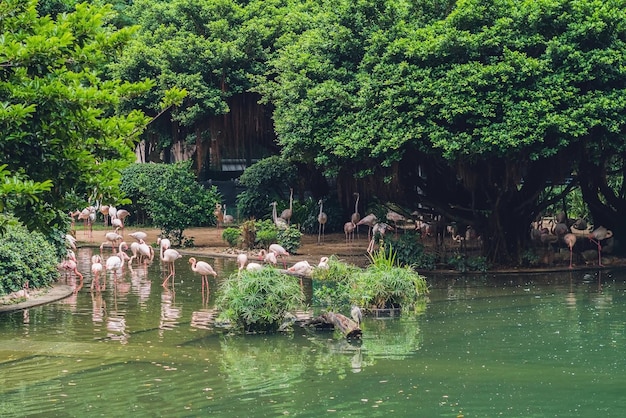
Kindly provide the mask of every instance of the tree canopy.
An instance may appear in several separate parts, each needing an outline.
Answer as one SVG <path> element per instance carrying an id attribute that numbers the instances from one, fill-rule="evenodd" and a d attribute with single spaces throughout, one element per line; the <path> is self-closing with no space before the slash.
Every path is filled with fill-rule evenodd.
<path id="1" fill-rule="evenodd" d="M 458 1 L 452 11 L 434 19 L 415 19 L 415 11 L 395 2 L 371 4 L 365 11 L 383 10 L 379 18 L 359 19 L 360 14 L 349 1 L 333 7 L 332 17 L 307 30 L 293 45 L 283 48 L 271 63 L 273 71 L 264 91 L 276 107 L 275 121 L 284 154 L 299 160 L 313 159 L 321 168 L 346 176 L 377 177 L 392 186 L 376 190 L 378 197 L 414 207 L 421 203 L 450 218 L 478 225 L 488 240 L 486 250 L 492 259 L 515 261 L 526 238 L 529 223 L 556 198 L 542 201 L 541 195 L 549 183 L 574 184 L 588 163 L 595 167 L 610 156 L 615 167 L 616 152 L 623 153 L 625 112 L 624 69 L 626 18 L 623 1 L 480 1 Z M 368 25 L 361 43 L 356 36 L 341 36 L 354 33 L 359 21 Z M 585 176 L 594 180 L 606 179 L 601 169 L 585 169 Z M 602 183 L 589 186 L 602 207 L 608 200 L 600 194 Z M 601 220 L 617 228 L 617 217 L 603 216 Z"/>
<path id="2" fill-rule="evenodd" d="M 30 228 L 49 232 L 54 226 L 62 230 L 67 223 L 68 202 L 72 200 L 86 202 L 85 197 L 103 195 L 113 200 L 120 197 L 117 188 L 121 168 L 134 161 L 134 142 L 149 120 L 142 112 L 132 111 L 123 114 L 115 112 L 124 99 L 143 93 L 153 86 L 150 80 L 130 83 L 107 77 L 106 67 L 129 40 L 137 28 L 130 27 L 118 30 L 106 24 L 114 14 L 109 6 L 99 7 L 80 3 L 72 13 L 61 13 L 54 18 L 38 15 L 35 1 L 8 0 L 0 5 L 0 31 L 3 35 L 0 50 L 0 151 L 7 171 L 34 185 L 51 183 L 51 188 L 37 192 L 38 199 L 25 203 L 17 201 L 10 209 Z"/>

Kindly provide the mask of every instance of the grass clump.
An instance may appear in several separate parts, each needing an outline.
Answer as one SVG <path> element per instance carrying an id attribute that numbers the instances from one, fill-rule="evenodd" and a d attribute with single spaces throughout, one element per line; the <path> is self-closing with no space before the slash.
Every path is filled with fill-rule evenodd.
<path id="1" fill-rule="evenodd" d="M 222 283 L 218 292 L 217 306 L 220 311 L 220 319 L 230 321 L 235 327 L 248 333 L 267 333 L 276 332 L 285 320 L 286 316 L 302 306 L 304 302 L 304 295 L 297 279 L 281 272 L 277 269 L 266 267 L 257 271 L 250 271 L 244 270 L 237 274 L 231 275 L 226 281 Z"/>

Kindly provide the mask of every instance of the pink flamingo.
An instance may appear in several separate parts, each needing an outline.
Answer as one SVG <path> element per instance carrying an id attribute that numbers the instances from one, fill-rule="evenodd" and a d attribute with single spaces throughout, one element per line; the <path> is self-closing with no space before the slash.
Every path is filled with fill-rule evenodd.
<path id="1" fill-rule="evenodd" d="M 128 261 L 130 258 L 126 252 L 124 251 L 128 249 L 127 242 L 121 241 L 118 248 L 118 253 L 107 258 L 105 265 L 106 270 L 112 272 L 115 278 L 117 277 L 117 273 L 123 268 L 124 262 Z"/>
<path id="2" fill-rule="evenodd" d="M 346 244 L 354 240 L 354 230 L 355 232 L 356 225 L 353 221 L 349 221 L 344 224 L 344 231 L 346 240 Z"/>
<path id="3" fill-rule="evenodd" d="M 613 235 L 612 231 L 602 226 L 600 226 L 593 231 L 588 235 L 589 240 L 597 244 L 598 252 L 598 258 L 599 262 L 598 265 L 603 266 L 601 262 L 601 253 L 602 249 L 601 242 L 602 241 L 612 237 Z"/>
<path id="4" fill-rule="evenodd" d="M 367 225 L 368 227 L 368 239 L 370 239 L 371 233 L 373 227 L 377 222 L 377 218 L 374 214 L 370 213 L 359 221 L 356 225 L 358 226 L 363 225 Z"/>
<path id="5" fill-rule="evenodd" d="M 273 251 L 267 252 L 266 250 L 262 249 L 259 254 L 259 260 L 263 260 L 266 264 L 267 263 L 271 264 L 275 266 L 277 263 L 277 258 L 276 253 L 272 252 Z"/>
<path id="6" fill-rule="evenodd" d="M 328 218 L 327 214 L 323 211 L 323 201 L 321 198 L 318 202 L 318 203 L 320 207 L 318 217 L 317 217 L 319 225 L 318 230 L 318 245 L 319 245 L 324 241 L 325 231 L 325 225 L 327 222 Z"/>
<path id="7" fill-rule="evenodd" d="M 354 211 L 351 216 L 351 223 L 355 225 L 357 235 L 357 239 L 359 238 L 359 234 L 358 227 L 356 226 L 361 219 L 360 212 L 359 214 L 358 207 L 360 197 L 360 193 L 356 192 L 355 191 L 354 196 L 356 196 L 355 208 Z M 344 232 L 345 230 L 345 224 L 344 226 Z"/>
<path id="8" fill-rule="evenodd" d="M 203 303 L 205 300 L 205 286 L 206 288 L 206 299 L 208 302 L 209 288 L 208 275 L 212 275 L 216 278 L 217 274 L 211 265 L 206 262 L 202 261 L 197 261 L 195 257 L 190 257 L 189 262 L 191 266 L 192 271 L 201 275 L 202 285 L 202 291 Z"/>
<path id="9" fill-rule="evenodd" d="M 101 286 L 99 282 L 99 278 L 104 268 L 102 264 L 102 258 L 98 255 L 93 255 L 91 259 L 91 271 L 93 275 L 91 286 L 92 292 L 95 284 L 96 290 L 102 290 Z"/>
<path id="10" fill-rule="evenodd" d="M 105 233 L 105 237 L 106 241 L 102 242 L 100 246 L 100 251 L 102 252 L 104 246 L 110 243 L 111 245 L 112 250 L 115 254 L 115 245 L 116 247 L 118 241 L 120 241 L 124 238 L 116 232 L 118 231 L 117 229 L 114 231 Z"/>
<path id="11" fill-rule="evenodd" d="M 568 233 L 563 236 L 563 239 L 566 244 L 569 248 L 570 254 L 570 263 L 569 268 L 571 269 L 572 268 L 573 248 L 576 242 L 577 238 L 575 234 L 571 233 Z"/>
<path id="12" fill-rule="evenodd" d="M 168 274 L 163 283 L 161 284 L 165 287 L 170 277 L 174 278 L 175 272 L 175 261 L 183 256 L 180 253 L 173 249 L 169 248 L 161 252 L 160 260 L 168 265 Z"/>
<path id="13" fill-rule="evenodd" d="M 286 249 L 285 248 L 278 244 L 271 244 L 269 247 L 269 252 L 271 252 L 275 253 L 277 257 L 281 258 L 283 262 L 285 269 L 286 267 L 286 262 L 284 257 L 291 255 L 286 251 Z"/>

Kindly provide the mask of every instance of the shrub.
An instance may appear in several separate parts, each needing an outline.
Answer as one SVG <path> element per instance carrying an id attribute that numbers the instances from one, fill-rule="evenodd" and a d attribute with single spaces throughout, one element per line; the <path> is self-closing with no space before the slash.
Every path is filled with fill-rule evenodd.
<path id="1" fill-rule="evenodd" d="M 329 269 L 314 269 L 313 274 L 313 304 L 334 312 L 347 311 L 350 307 L 352 302 L 350 299 L 350 287 L 351 279 L 360 272 L 359 268 L 353 265 L 340 261 L 334 255 L 329 258 Z"/>
<path id="2" fill-rule="evenodd" d="M 255 247 L 266 248 L 271 244 L 277 242 L 278 230 L 271 220 L 265 220 L 263 221 L 256 221 L 255 224 L 256 233 L 255 242 Z"/>
<path id="3" fill-rule="evenodd" d="M 399 234 L 397 238 L 393 236 L 387 238 L 396 252 L 397 262 L 401 265 L 409 265 L 419 269 L 434 270 L 435 268 L 435 255 L 425 252 L 425 246 L 420 240 L 419 233 L 415 232 L 407 231 L 405 233 Z"/>
<path id="4" fill-rule="evenodd" d="M 290 253 L 296 253 L 301 244 L 301 240 L 302 234 L 295 226 L 291 226 L 285 229 L 278 230 L 277 235 L 277 242 L 282 246 Z"/>
<path id="5" fill-rule="evenodd" d="M 138 170 L 133 187 L 128 189 L 139 199 L 137 203 L 144 207 L 155 226 L 161 229 L 162 235 L 172 239 L 174 245 L 191 245 L 191 240 L 185 238 L 183 234 L 185 229 L 194 226 L 202 226 L 216 223 L 212 208 L 221 201 L 221 197 L 215 186 L 207 189 L 197 182 L 194 174 L 191 169 L 191 160 L 174 164 L 145 164 L 154 168 Z"/>
<path id="6" fill-rule="evenodd" d="M 232 247 L 236 247 L 238 244 L 240 240 L 241 234 L 241 230 L 238 228 L 229 227 L 224 230 L 222 234 L 222 238 Z"/>
<path id="7" fill-rule="evenodd" d="M 364 270 L 354 276 L 350 286 L 352 300 L 357 302 L 360 307 L 379 309 L 400 307 L 404 310 L 411 310 L 416 307 L 419 296 L 428 293 L 428 287 L 425 279 L 411 268 L 407 266 L 398 266 L 396 259 L 396 254 L 391 246 L 387 249 L 383 245 L 379 250 L 371 255 L 371 264 Z"/>
<path id="8" fill-rule="evenodd" d="M 11 222 L 6 225 L 5 233 L 0 238 L 0 294 L 7 294 L 22 289 L 26 283 L 31 287 L 45 287 L 50 285 L 59 277 L 57 268 L 58 260 L 54 246 L 48 242 L 40 232 L 30 232 L 22 225 Z"/>
<path id="9" fill-rule="evenodd" d="M 232 275 L 220 285 L 216 305 L 220 313 L 220 319 L 230 321 L 246 332 L 275 332 L 285 319 L 286 314 L 301 308 L 304 302 L 304 295 L 297 279 L 269 266 L 257 271 L 250 271 L 244 270 L 237 274 Z"/>
<path id="10" fill-rule="evenodd" d="M 289 197 L 282 191 L 288 191 L 290 185 L 296 181 L 297 174 L 297 170 L 294 165 L 278 156 L 272 156 L 261 160 L 247 168 L 239 179 L 240 184 L 247 188 L 237 196 L 237 206 L 240 214 L 245 217 L 263 218 L 268 217 L 271 213 L 269 207 L 272 202 L 277 201 L 285 201 Z"/>

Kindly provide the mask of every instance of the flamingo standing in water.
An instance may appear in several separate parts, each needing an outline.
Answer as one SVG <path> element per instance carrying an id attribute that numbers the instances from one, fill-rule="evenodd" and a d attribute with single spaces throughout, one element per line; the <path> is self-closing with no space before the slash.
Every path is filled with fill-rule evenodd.
<path id="1" fill-rule="evenodd" d="M 105 267 L 107 271 L 112 271 L 116 275 L 118 271 L 122 269 L 124 262 L 129 260 L 131 258 L 125 252 L 128 248 L 127 242 L 121 241 L 118 248 L 118 253 L 107 258 L 105 263 Z"/>
<path id="2" fill-rule="evenodd" d="M 202 295 L 203 301 L 208 301 L 209 289 L 208 275 L 212 275 L 216 278 L 217 274 L 211 265 L 206 262 L 202 261 L 197 261 L 195 257 L 190 257 L 189 261 L 192 271 L 201 275 L 202 285 Z M 205 296 L 205 286 L 206 288 L 206 299 Z"/>
<path id="3" fill-rule="evenodd" d="M 163 283 L 161 284 L 165 287 L 170 277 L 174 278 L 175 272 L 175 261 L 183 256 L 180 253 L 173 249 L 169 248 L 161 252 L 160 260 L 168 265 L 168 274 Z"/>
<path id="4" fill-rule="evenodd" d="M 286 269 L 286 262 L 284 257 L 289 256 L 289 252 L 287 252 L 285 248 L 278 244 L 271 244 L 269 247 L 269 252 L 272 252 L 283 261 L 284 266 Z"/>
<path id="5" fill-rule="evenodd" d="M 99 280 L 101 274 L 105 267 L 102 264 L 102 258 L 98 255 L 93 255 L 91 259 L 91 271 L 93 275 L 91 286 L 91 291 L 93 291 L 95 286 L 97 290 L 102 290 L 103 286 L 100 285 Z"/>

